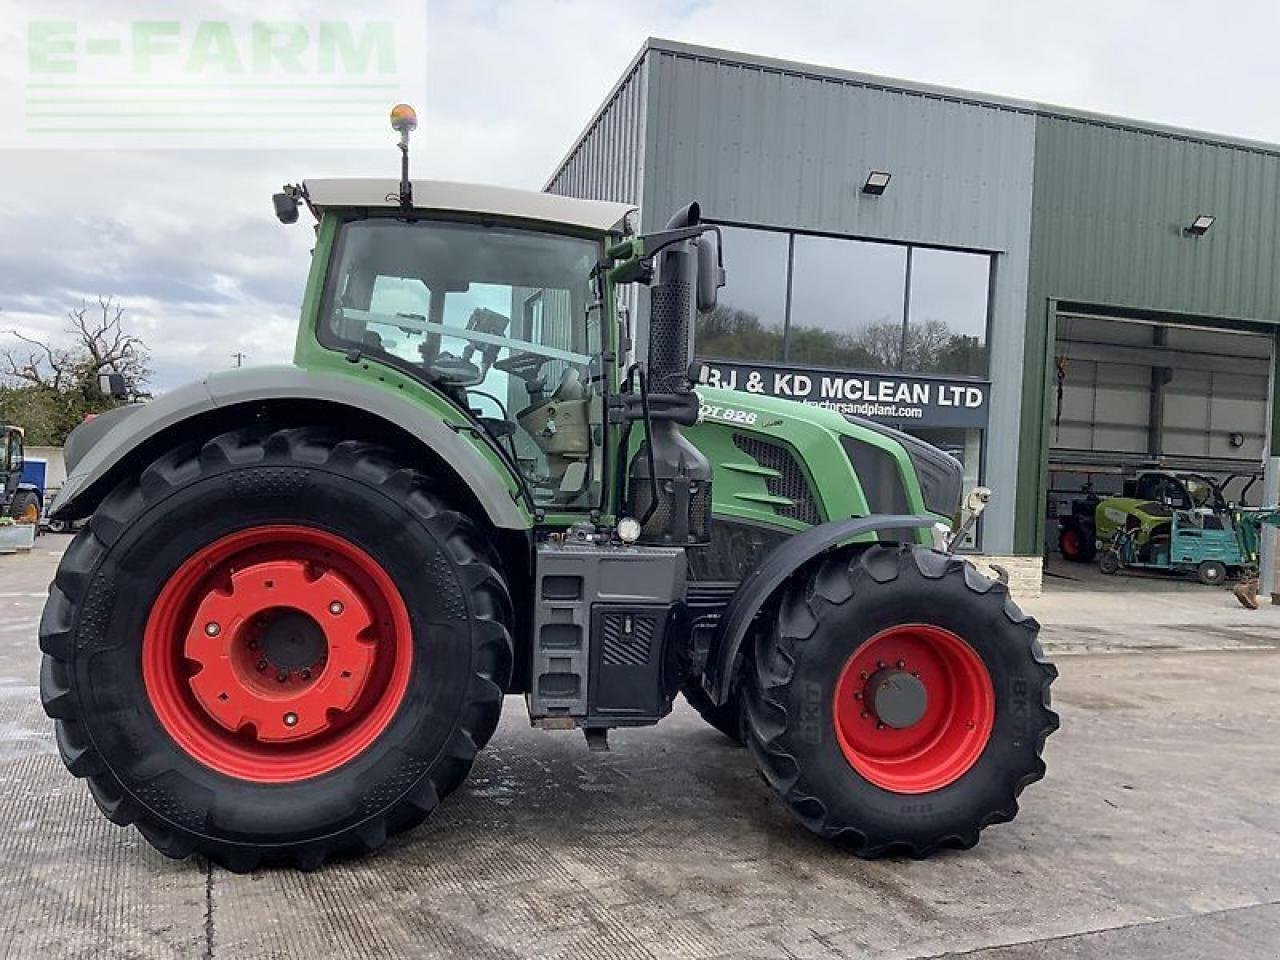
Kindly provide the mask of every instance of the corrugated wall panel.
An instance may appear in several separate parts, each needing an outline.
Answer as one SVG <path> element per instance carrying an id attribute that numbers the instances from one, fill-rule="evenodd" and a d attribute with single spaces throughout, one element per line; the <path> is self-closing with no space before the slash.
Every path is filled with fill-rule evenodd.
<path id="1" fill-rule="evenodd" d="M 649 51 L 653 96 L 650 106 L 655 152 L 645 224 L 652 227 L 665 212 L 696 196 L 708 217 L 742 223 L 997 251 L 1009 250 L 1024 227 L 1030 196 L 1035 117 L 1030 111 L 804 73 L 656 48 Z M 895 177 L 884 197 L 872 200 L 859 192 L 870 169 L 888 169 Z"/>
<path id="2" fill-rule="evenodd" d="M 1142 128 L 1119 121 L 1061 115 L 1046 111 L 1037 117 L 1023 406 L 1029 412 L 1023 421 L 1018 470 L 1017 549 L 1032 552 L 1042 540 L 1046 437 L 1050 415 L 1047 401 L 1053 379 L 1048 330 L 1050 299 L 1135 311 L 1280 324 L 1280 150 L 1175 131 Z M 1205 236 L 1193 239 L 1182 232 L 1199 213 L 1218 218 Z"/>
<path id="3" fill-rule="evenodd" d="M 1031 284 L 1033 295 L 1195 315 L 1280 321 L 1280 274 L 1274 262 L 1280 228 L 1280 153 L 1044 115 L 1038 119 Z M 1184 237 L 1183 230 L 1201 212 L 1218 217 L 1208 235 L 1198 239 Z"/>
<path id="4" fill-rule="evenodd" d="M 637 58 L 544 187 L 547 192 L 584 198 L 641 204 L 643 190 L 647 70 L 645 58 Z"/>

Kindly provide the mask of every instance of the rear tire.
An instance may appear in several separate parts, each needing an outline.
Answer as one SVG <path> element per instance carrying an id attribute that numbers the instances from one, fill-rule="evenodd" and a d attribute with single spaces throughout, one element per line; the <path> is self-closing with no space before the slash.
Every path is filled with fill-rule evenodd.
<path id="1" fill-rule="evenodd" d="M 1037 640 L 1038 624 L 1012 604 L 1006 587 L 989 579 L 963 560 L 919 547 L 886 544 L 836 553 L 795 578 L 781 599 L 775 620 L 757 633 L 745 700 L 748 743 L 764 777 L 803 824 L 819 836 L 837 840 L 859 856 L 872 857 L 900 851 L 921 858 L 941 847 L 970 848 L 987 825 L 1014 819 L 1021 789 L 1044 776 L 1041 748 L 1059 722 L 1049 706 L 1049 688 L 1058 671 L 1044 659 Z M 895 704 L 867 705 L 880 694 L 881 683 L 917 692 Z"/>
<path id="2" fill-rule="evenodd" d="M 1059 536 L 1059 552 L 1065 561 L 1081 563 L 1087 563 L 1093 560 L 1096 554 L 1096 544 L 1093 536 L 1087 533 L 1080 525 L 1073 523 L 1067 523 L 1061 528 Z"/>
<path id="3" fill-rule="evenodd" d="M 689 678 L 681 685 L 681 692 L 685 699 L 699 714 L 704 721 L 738 745 L 744 745 L 743 717 L 741 707 L 740 698 L 736 693 L 723 705 L 716 705 L 705 691 L 697 678 Z"/>
<path id="4" fill-rule="evenodd" d="M 449 506 L 388 449 L 303 429 L 235 431 L 172 451 L 110 493 L 69 547 L 56 575 L 40 626 L 42 699 L 67 769 L 85 779 L 102 812 L 117 824 L 133 823 L 150 843 L 171 858 L 198 852 L 237 872 L 275 861 L 314 869 L 331 856 L 372 851 L 391 834 L 417 824 L 460 782 L 497 725 L 512 663 L 509 595 L 473 522 Z M 258 650 L 208 688 L 220 659 L 199 645 L 219 639 L 214 619 L 227 623 L 227 651 Z M 278 605 L 213 617 L 207 612 L 239 599 L 244 571 L 263 573 L 250 587 Z M 296 631 L 272 634 L 275 624 L 296 625 L 307 602 L 323 639 L 302 635 L 303 658 Z M 279 690 L 314 711 L 280 714 Z M 229 693 L 241 713 L 218 714 Z M 327 616 L 350 616 L 346 635 Z"/>

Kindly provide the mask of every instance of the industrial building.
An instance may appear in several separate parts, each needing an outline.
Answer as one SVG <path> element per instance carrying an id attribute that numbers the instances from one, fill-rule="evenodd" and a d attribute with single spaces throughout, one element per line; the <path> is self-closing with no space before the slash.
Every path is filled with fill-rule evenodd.
<path id="1" fill-rule="evenodd" d="M 1054 539 L 1052 517 L 1088 483 L 1102 494 L 1118 490 L 1122 478 L 1144 465 L 1203 471 L 1225 481 L 1229 497 L 1255 502 L 1263 496 L 1262 470 L 1279 434 L 1272 399 L 1280 303 L 1280 147 L 1010 99 L 661 40 L 648 40 L 545 184 L 553 193 L 637 203 L 643 230 L 660 228 L 671 211 L 693 198 L 723 230 L 728 281 L 718 310 L 698 328 L 698 350 L 726 385 L 752 381 L 771 392 L 885 420 L 948 449 L 963 461 L 969 479 L 995 491 L 976 549 L 1035 567 Z"/>

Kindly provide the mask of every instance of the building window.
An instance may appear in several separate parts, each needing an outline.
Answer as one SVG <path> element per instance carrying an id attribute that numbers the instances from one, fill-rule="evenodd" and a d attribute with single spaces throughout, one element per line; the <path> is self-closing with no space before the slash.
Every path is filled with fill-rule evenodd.
<path id="1" fill-rule="evenodd" d="M 833 238 L 796 235 L 791 290 L 791 309 L 786 359 L 797 362 L 866 370 L 901 369 L 908 251 L 904 246 Z"/>
<path id="2" fill-rule="evenodd" d="M 785 361 L 843 369 L 986 377 L 988 373 L 987 331 L 992 257 L 987 254 L 728 226 L 722 226 L 727 281 L 715 312 L 698 318 L 697 351 L 702 358 L 767 362 Z"/>
<path id="3" fill-rule="evenodd" d="M 699 356 L 727 359 L 747 359 L 763 361 L 782 360 L 786 317 L 789 235 L 783 232 L 721 226 L 724 243 L 726 286 L 720 290 L 717 309 L 698 318 L 696 336 Z"/>
<path id="4" fill-rule="evenodd" d="M 987 373 L 987 324 L 991 261 L 989 255 L 914 247 L 910 254 L 910 275 L 904 369 L 912 372 L 950 374 L 985 377 Z"/>

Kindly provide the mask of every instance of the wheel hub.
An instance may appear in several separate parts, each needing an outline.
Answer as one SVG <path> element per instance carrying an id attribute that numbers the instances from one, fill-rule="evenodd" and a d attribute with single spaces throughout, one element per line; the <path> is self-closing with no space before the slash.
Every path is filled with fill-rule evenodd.
<path id="1" fill-rule="evenodd" d="M 264 657 L 270 666 L 286 672 L 320 667 L 327 650 L 327 644 L 323 628 L 313 619 L 302 611 L 285 608 L 265 615 L 259 644 Z"/>
<path id="2" fill-rule="evenodd" d="M 232 571 L 228 583 L 215 585 L 200 601 L 185 640 L 183 655 L 200 668 L 188 681 L 196 699 L 212 719 L 232 733 L 251 726 L 254 738 L 267 742 L 305 739 L 328 729 L 334 716 L 353 707 L 369 678 L 375 657 L 374 643 L 361 637 L 373 625 L 372 613 L 352 584 L 333 570 L 320 570 L 303 560 L 274 560 L 255 563 Z"/>
<path id="3" fill-rule="evenodd" d="M 863 695 L 875 718 L 886 726 L 896 729 L 906 729 L 919 722 L 926 712 L 928 703 L 928 695 L 925 687 L 918 677 L 903 669 L 885 668 L 874 673 L 867 682 Z"/>
<path id="4" fill-rule="evenodd" d="M 995 709 L 992 680 L 979 654 L 956 633 L 928 624 L 905 624 L 884 629 L 859 645 L 844 664 L 835 687 L 831 716 L 841 750 L 852 769 L 880 788 L 902 794 L 918 794 L 940 789 L 962 776 L 980 758 L 993 730 Z"/>

